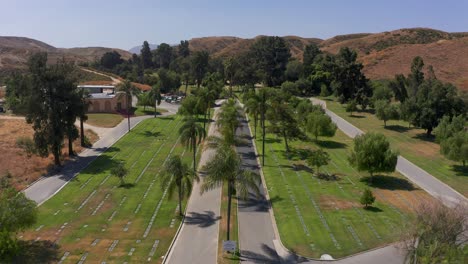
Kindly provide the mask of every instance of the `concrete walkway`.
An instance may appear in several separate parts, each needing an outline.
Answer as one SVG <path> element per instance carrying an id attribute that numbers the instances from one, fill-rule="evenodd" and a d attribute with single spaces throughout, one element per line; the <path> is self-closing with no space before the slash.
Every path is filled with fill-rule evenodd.
<path id="1" fill-rule="evenodd" d="M 166 258 L 163 263 L 178 264 L 208 264 L 217 263 L 218 242 L 221 198 L 221 187 L 220 187 L 200 195 L 200 188 L 203 181 L 203 174 L 201 173 L 201 179 L 199 183 L 194 183 L 191 196 L 187 204 L 186 212 L 186 216 L 179 232 L 170 248 Z M 198 167 L 199 169 L 204 166 L 214 153 L 215 149 L 204 149 L 202 153 Z M 217 135 L 217 129 L 214 121 L 211 125 L 207 136 Z M 215 120 L 220 107 L 216 107 L 214 117 Z"/>
<path id="2" fill-rule="evenodd" d="M 461 203 L 468 204 L 468 199 L 458 192 L 449 186 L 417 166 L 403 157 L 399 155 L 396 170 L 405 176 L 411 181 L 433 196 L 441 200 L 445 205 L 453 207 Z M 337 115 L 326 108 L 326 102 L 322 100 L 311 98 L 311 100 L 314 104 L 321 105 L 325 110 L 327 115 L 331 117 L 332 121 L 337 124 L 338 128 L 350 137 L 353 138 L 358 135 L 363 134 L 364 132 Z"/>
<path id="3" fill-rule="evenodd" d="M 57 193 L 73 178 L 83 169 L 88 166 L 91 162 L 104 152 L 128 132 L 128 126 L 127 121 L 125 118 L 120 124 L 115 127 L 108 130 L 98 141 L 94 143 L 93 147 L 85 150 L 78 154 L 78 156 L 73 160 L 68 161 L 63 167 L 59 173 L 49 176 L 44 177 L 34 183 L 26 189 L 24 191 L 25 195 L 36 202 L 40 205 Z M 143 116 L 131 118 L 131 128 L 135 127 L 141 121 L 149 118 L 153 118 L 153 116 Z"/>

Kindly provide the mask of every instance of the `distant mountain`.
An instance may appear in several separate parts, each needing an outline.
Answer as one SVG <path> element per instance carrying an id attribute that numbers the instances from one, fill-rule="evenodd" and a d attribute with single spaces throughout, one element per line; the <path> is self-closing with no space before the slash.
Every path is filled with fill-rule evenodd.
<path id="1" fill-rule="evenodd" d="M 142 45 L 138 46 L 136 46 L 128 50 L 131 54 L 135 54 L 139 55 L 141 52 Z M 155 49 L 160 45 L 156 44 L 149 44 L 150 49 L 153 50 Z"/>
<path id="2" fill-rule="evenodd" d="M 409 72 L 412 59 L 416 56 L 421 56 L 426 65 L 433 65 L 437 78 L 451 83 L 468 92 L 468 32 L 452 33 L 426 28 L 410 28 L 378 33 L 364 33 L 341 35 L 324 40 L 316 38 L 304 38 L 296 36 L 287 36 L 283 37 L 289 45 L 293 58 L 302 60 L 304 47 L 311 43 L 318 44 L 323 51 L 335 54 L 343 47 L 350 47 L 358 52 L 358 60 L 364 64 L 364 71 L 370 79 L 384 79 L 393 78 L 395 74 L 401 73 L 405 74 Z M 48 51 L 52 62 L 58 58 L 64 57 L 71 60 L 80 61 L 92 61 L 101 57 L 106 51 L 115 50 L 121 54 L 123 58 L 127 59 L 131 57 L 132 53 L 139 53 L 141 46 L 134 47 L 129 52 L 117 49 L 105 48 L 84 48 L 58 49 L 45 43 L 32 39 L 16 37 L 0 37 L 0 77 L 2 72 L 24 67 L 29 55 L 38 51 Z M 224 57 L 235 56 L 248 50 L 252 44 L 259 36 L 249 39 L 227 36 L 194 38 L 188 41 L 191 51 L 206 50 L 214 57 Z M 150 49 L 155 49 L 158 45 L 150 44 Z"/>
<path id="3" fill-rule="evenodd" d="M 100 47 L 72 48 L 69 49 L 57 48 L 40 41 L 23 37 L 4 37 L 0 36 L 0 73 L 5 72 L 10 72 L 14 70 L 22 70 L 26 68 L 26 63 L 30 55 L 37 52 L 47 52 L 49 57 L 49 62 L 53 63 L 62 58 L 69 61 L 80 62 L 91 62 L 101 57 L 106 52 L 114 50 L 120 53 L 124 59 L 128 59 L 132 56 L 129 52 L 119 49 Z"/>

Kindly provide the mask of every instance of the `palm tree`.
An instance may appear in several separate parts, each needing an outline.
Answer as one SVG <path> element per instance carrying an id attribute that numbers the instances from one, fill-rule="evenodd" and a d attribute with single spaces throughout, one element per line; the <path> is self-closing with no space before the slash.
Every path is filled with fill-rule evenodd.
<path id="1" fill-rule="evenodd" d="M 170 157 L 168 161 L 165 163 L 163 172 L 160 179 L 162 183 L 161 187 L 163 191 L 167 188 L 168 190 L 168 197 L 171 198 L 176 188 L 178 189 L 179 209 L 180 216 L 183 216 L 182 209 L 182 201 L 185 195 L 186 197 L 190 196 L 194 180 L 199 181 L 199 178 L 197 174 L 190 170 L 187 164 L 183 163 L 179 155 L 175 155 Z"/>
<path id="2" fill-rule="evenodd" d="M 138 94 L 139 92 L 138 88 L 133 85 L 130 81 L 126 80 L 118 85 L 117 89 L 121 92 L 120 97 L 125 96 L 126 99 L 127 109 L 128 129 L 129 132 L 130 130 L 130 110 L 132 103 L 132 99 L 133 95 Z"/>
<path id="3" fill-rule="evenodd" d="M 221 108 L 221 112 L 218 115 L 217 126 L 220 127 L 220 131 L 223 136 L 225 141 L 229 144 L 234 144 L 234 138 L 235 132 L 237 128 L 240 124 L 238 117 L 238 110 L 236 106 L 236 102 L 230 98 L 229 100 L 225 102 Z"/>
<path id="4" fill-rule="evenodd" d="M 80 103 L 81 103 L 79 110 L 80 128 L 80 142 L 82 147 L 85 147 L 85 142 L 84 127 L 84 123 L 88 118 L 87 113 L 89 105 L 91 104 L 87 98 L 89 98 L 89 93 L 83 89 L 82 88 L 79 92 L 79 94 L 81 99 Z"/>
<path id="5" fill-rule="evenodd" d="M 254 96 L 247 100 L 247 101 L 244 107 L 247 113 L 252 115 L 254 120 L 254 138 L 256 138 L 257 130 L 258 118 L 261 113 L 261 106 L 259 98 L 255 95 Z"/>
<path id="6" fill-rule="evenodd" d="M 154 84 L 149 92 L 149 97 L 152 103 L 153 101 L 154 103 L 154 117 L 158 116 L 157 115 L 157 105 L 160 105 L 161 103 L 162 97 L 161 95 L 159 86 L 155 85 Z"/>
<path id="7" fill-rule="evenodd" d="M 193 171 L 196 172 L 196 148 L 206 136 L 206 132 L 201 125 L 197 123 L 195 119 L 191 115 L 185 119 L 185 123 L 180 127 L 179 132 L 182 142 L 185 146 L 193 151 Z"/>
<path id="8" fill-rule="evenodd" d="M 201 193 L 214 189 L 227 183 L 228 187 L 228 197 L 227 240 L 230 240 L 230 227 L 231 203 L 232 195 L 234 192 L 242 199 L 246 199 L 249 194 L 249 190 L 253 190 L 256 195 L 260 195 L 259 183 L 260 185 L 260 180 L 259 175 L 249 170 L 244 170 L 242 167 L 241 160 L 233 148 L 226 144 L 222 144 L 217 150 L 215 155 L 207 163 L 203 168 L 206 174 L 201 187 Z"/>

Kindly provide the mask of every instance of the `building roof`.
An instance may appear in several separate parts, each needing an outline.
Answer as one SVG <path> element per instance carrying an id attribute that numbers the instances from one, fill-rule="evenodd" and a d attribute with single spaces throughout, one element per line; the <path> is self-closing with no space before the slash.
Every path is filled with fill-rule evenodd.
<path id="1" fill-rule="evenodd" d="M 89 97 L 91 99 L 110 99 L 115 97 L 116 96 L 115 94 L 99 93 L 92 93 L 94 94 L 90 94 Z"/>
<path id="2" fill-rule="evenodd" d="M 111 85 L 78 85 L 79 88 L 100 88 L 111 89 L 115 89 L 115 86 Z"/>

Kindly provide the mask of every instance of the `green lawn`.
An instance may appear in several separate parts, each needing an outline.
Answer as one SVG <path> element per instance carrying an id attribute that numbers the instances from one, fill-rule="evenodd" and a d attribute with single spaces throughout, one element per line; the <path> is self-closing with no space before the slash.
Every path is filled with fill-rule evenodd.
<path id="1" fill-rule="evenodd" d="M 343 257 L 355 253 L 390 243 L 398 240 L 401 234 L 403 225 L 411 216 L 412 208 L 417 200 L 431 199 L 426 193 L 414 187 L 402 176 L 397 173 L 376 177 L 370 186 L 377 198 L 376 204 L 369 210 L 364 210 L 358 201 L 364 189 L 369 186 L 365 178 L 367 174 L 359 173 L 349 166 L 347 159 L 349 150 L 352 145 L 352 140 L 338 130 L 334 138 L 320 139 L 319 146 L 328 152 L 332 160 L 330 164 L 320 170 L 338 175 L 339 180 L 323 180 L 313 176 L 311 169 L 301 160 L 304 150 L 318 148 L 317 144 L 311 141 L 291 141 L 292 150 L 290 154 L 286 154 L 283 141 L 272 134 L 267 134 L 266 141 L 266 156 L 263 171 L 282 241 L 286 247 L 301 255 L 318 258 L 323 254 L 329 254 L 336 258 Z M 257 151 L 261 154 L 262 142 L 260 129 L 257 130 Z"/>
<path id="2" fill-rule="evenodd" d="M 187 152 L 178 139 L 178 134 L 174 133 L 182 124 L 181 117 L 176 116 L 145 120 L 94 161 L 62 190 L 55 196 L 39 207 L 38 223 L 22 235 L 22 240 L 55 241 L 59 246 L 56 257 L 66 256 L 65 263 L 76 263 L 85 257 L 87 263 L 114 262 L 124 262 L 139 263 L 148 261 L 159 262 L 167 250 L 180 223 L 176 199 L 169 200 L 166 193 L 161 188 L 158 176 L 164 162 L 171 153 L 182 155 L 185 162 L 192 164 L 191 153 Z M 118 187 L 120 180 L 108 174 L 117 161 L 124 161 L 129 173 L 126 179 L 127 188 Z"/>
<path id="3" fill-rule="evenodd" d="M 90 125 L 100 127 L 111 128 L 116 126 L 123 120 L 123 116 L 119 114 L 101 113 L 90 113 L 86 115 L 88 115 L 88 120 L 85 122 Z"/>
<path id="4" fill-rule="evenodd" d="M 440 145 L 434 142 L 434 138 L 428 138 L 425 134 L 424 130 L 413 127 L 409 128 L 408 123 L 404 121 L 388 121 L 385 129 L 382 121 L 377 119 L 373 114 L 365 112 L 358 112 L 351 116 L 345 110 L 345 106 L 329 98 L 325 98 L 327 104 L 327 108 L 359 128 L 365 132 L 379 132 L 385 135 L 392 145 L 392 147 L 399 150 L 400 154 L 429 173 L 447 184 L 465 196 L 468 196 L 468 168 L 463 168 L 460 163 L 456 163 L 449 160 L 440 154 Z"/>
<path id="5" fill-rule="evenodd" d="M 153 115 L 154 115 L 154 107 L 151 107 L 147 106 L 146 109 L 142 106 L 138 106 L 137 108 L 134 108 L 134 115 L 136 116 Z M 157 107 L 157 115 L 161 115 L 161 113 L 169 112 L 167 110 L 159 107 Z"/>

